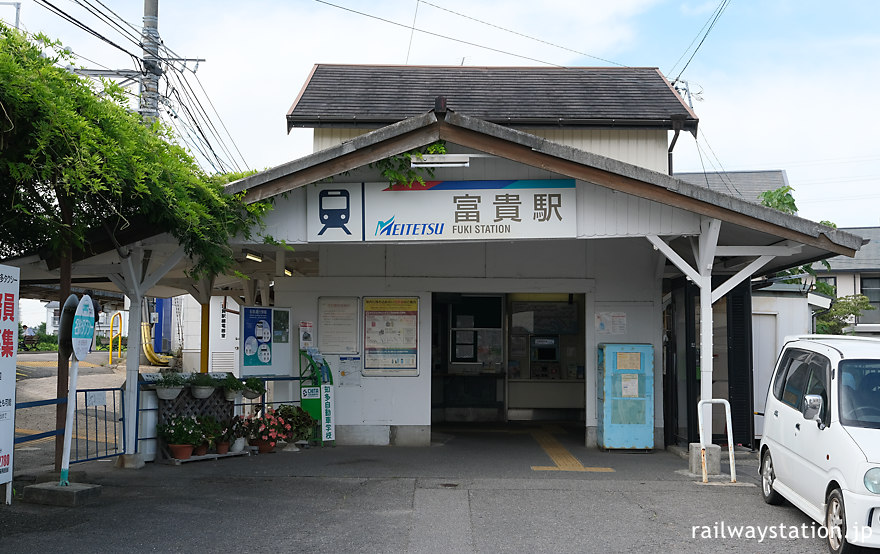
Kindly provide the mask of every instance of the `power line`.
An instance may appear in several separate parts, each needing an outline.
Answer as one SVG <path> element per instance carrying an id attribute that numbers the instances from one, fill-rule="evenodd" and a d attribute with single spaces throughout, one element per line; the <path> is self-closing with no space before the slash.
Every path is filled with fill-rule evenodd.
<path id="1" fill-rule="evenodd" d="M 698 45 L 696 47 L 688 60 L 678 75 L 673 81 L 673 84 L 678 81 L 712 30 L 720 17 L 730 2 L 730 0 L 722 0 L 710 19 L 711 23 L 710 23 Z M 704 30 L 706 27 L 704 24 Z M 675 66 L 673 66 L 673 71 Z"/>
<path id="2" fill-rule="evenodd" d="M 555 67 L 565 67 L 560 65 L 535 58 L 506 51 L 468 41 L 447 36 L 390 20 L 329 2 L 325 0 L 315 0 L 316 2 L 342 10 L 407 29 L 411 29 L 425 34 L 471 46 L 519 58 Z"/>
<path id="3" fill-rule="evenodd" d="M 143 47 L 139 36 L 134 35 L 122 27 L 99 9 L 88 3 L 88 0 L 83 1 L 79 0 L 73 0 L 78 4 L 100 20 L 105 23 L 118 32 L 124 38 L 135 45 L 142 48 Z"/>
<path id="4" fill-rule="evenodd" d="M 417 0 L 417 4 L 422 3 L 466 19 L 501 30 L 508 33 L 512 34 L 537 42 L 573 53 L 622 67 L 628 67 L 626 65 L 563 46 L 538 38 L 516 31 L 452 10 L 432 3 L 424 0 Z"/>
<path id="5" fill-rule="evenodd" d="M 52 4 L 46 0 L 33 0 L 39 5 L 52 12 L 90 34 L 119 50 L 127 54 L 143 69 L 142 64 L 143 60 L 138 56 L 130 52 L 118 44 L 104 36 L 67 13 Z"/>

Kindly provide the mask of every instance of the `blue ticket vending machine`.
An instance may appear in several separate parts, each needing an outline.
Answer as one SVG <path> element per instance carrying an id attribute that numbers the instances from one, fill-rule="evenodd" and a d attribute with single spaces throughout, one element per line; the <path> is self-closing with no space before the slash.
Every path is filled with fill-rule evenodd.
<path id="1" fill-rule="evenodd" d="M 653 361 L 653 347 L 649 344 L 600 344 L 598 348 L 598 416 L 597 435 L 599 447 L 607 449 L 650 449 L 654 448 Z"/>

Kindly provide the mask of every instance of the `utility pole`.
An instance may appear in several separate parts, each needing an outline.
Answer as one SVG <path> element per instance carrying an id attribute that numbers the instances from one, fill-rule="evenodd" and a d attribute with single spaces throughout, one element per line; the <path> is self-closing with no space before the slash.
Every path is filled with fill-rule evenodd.
<path id="1" fill-rule="evenodd" d="M 20 15 L 21 2 L 0 2 L 0 5 L 14 6 L 16 11 L 15 20 L 15 26 L 14 24 L 15 29 L 19 29 Z"/>
<path id="2" fill-rule="evenodd" d="M 159 77 L 163 74 L 158 58 L 160 41 L 158 29 L 158 0 L 144 0 L 143 30 L 142 34 L 144 55 L 143 60 L 146 73 L 141 80 L 139 112 L 146 120 L 153 121 L 159 117 L 158 108 L 159 95 L 158 88 Z"/>

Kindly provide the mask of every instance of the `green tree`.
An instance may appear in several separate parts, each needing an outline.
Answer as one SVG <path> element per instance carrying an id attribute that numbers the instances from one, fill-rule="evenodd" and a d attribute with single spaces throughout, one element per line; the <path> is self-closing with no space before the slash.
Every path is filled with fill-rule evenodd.
<path id="1" fill-rule="evenodd" d="M 221 179 L 209 179 L 185 149 L 175 143 L 170 131 L 157 122 L 146 122 L 128 108 L 124 89 L 108 81 L 97 84 L 60 67 L 74 62 L 58 43 L 38 34 L 36 43 L 29 41 L 24 35 L 0 24 L 0 206 L 0 258 L 38 252 L 43 258 L 57 261 L 60 273 L 59 300 L 62 305 L 70 293 L 72 260 L 75 252 L 87 253 L 95 231 L 102 231 L 115 241 L 119 232 L 131 227 L 172 234 L 193 262 L 189 272 L 194 279 L 224 273 L 235 263 L 228 242 L 234 235 L 250 239 L 269 207 L 268 203 L 245 204 L 242 197 L 224 194 Z M 57 395 L 67 396 L 68 360 L 59 353 Z M 56 428 L 65 425 L 65 406 L 57 406 Z M 56 441 L 56 469 L 60 469 L 61 440 Z"/>
<path id="2" fill-rule="evenodd" d="M 833 301 L 831 306 L 828 310 L 817 315 L 817 319 L 816 328 L 817 332 L 824 334 L 835 334 L 839 335 L 844 334 L 845 328 L 853 324 L 856 318 L 861 316 L 863 311 L 876 309 L 870 303 L 868 298 L 863 295 L 851 295 L 838 298 Z"/>
<path id="3" fill-rule="evenodd" d="M 792 193 L 794 189 L 790 185 L 785 185 L 776 189 L 763 192 L 759 194 L 760 203 L 765 206 L 794 216 L 798 211 L 794 197 Z M 828 296 L 835 296 L 836 292 L 831 285 L 816 280 L 816 271 L 808 264 L 779 272 L 775 276 L 780 277 L 791 276 L 793 277 L 782 282 L 793 284 L 802 283 L 801 275 L 808 274 L 813 277 L 813 284 L 811 289 Z M 832 228 L 837 228 L 835 223 L 823 220 L 819 223 Z M 830 265 L 825 259 L 819 262 L 827 269 L 831 269 Z"/>
<path id="4" fill-rule="evenodd" d="M 175 143 L 169 130 L 158 123 L 146 123 L 128 108 L 124 90 L 112 83 L 103 82 L 100 87 L 58 65 L 73 62 L 58 43 L 38 35 L 39 45 L 29 41 L 19 32 L 0 25 L 0 201 L 5 208 L 0 223 L 0 256 L 5 257 L 39 251 L 46 256 L 68 261 L 73 251 L 84 249 L 90 233 L 102 228 L 112 235 L 134 223 L 174 235 L 194 262 L 190 272 L 194 278 L 226 272 L 234 262 L 228 241 L 237 234 L 248 238 L 257 230 L 269 203 L 245 204 L 241 198 L 223 193 L 223 179 L 205 176 L 186 149 Z"/>

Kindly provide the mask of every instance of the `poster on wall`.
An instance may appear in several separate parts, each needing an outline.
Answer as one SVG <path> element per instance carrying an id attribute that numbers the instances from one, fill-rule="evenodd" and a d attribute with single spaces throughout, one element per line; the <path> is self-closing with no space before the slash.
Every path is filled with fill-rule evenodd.
<path id="1" fill-rule="evenodd" d="M 243 338 L 244 342 L 244 351 L 243 366 L 270 366 L 272 359 L 272 325 L 271 308 L 244 307 L 242 311 L 244 330 Z"/>
<path id="2" fill-rule="evenodd" d="M 244 306 L 241 310 L 240 325 L 241 376 L 292 375 L 293 345 L 291 341 L 291 314 L 289 308 L 253 307 Z"/>
<path id="3" fill-rule="evenodd" d="M 363 299 L 364 321 L 364 375 L 384 375 L 413 376 L 418 375 L 418 335 L 419 327 L 418 298 L 398 297 L 375 297 Z"/>
<path id="4" fill-rule="evenodd" d="M 18 313 L 20 268 L 0 265 L 0 484 L 11 483 L 13 475 L 12 471 L 15 429 L 14 421 L 15 415 L 16 363 L 18 340 Z M 7 489 L 7 503 L 11 498 L 11 488 Z"/>
<path id="5" fill-rule="evenodd" d="M 325 354 L 349 354 L 358 353 L 358 297 L 318 297 L 318 308 L 319 350 Z"/>
<path id="6" fill-rule="evenodd" d="M 300 321 L 299 328 L 300 350 L 306 350 L 314 346 L 314 334 L 313 323 L 310 321 Z"/>

